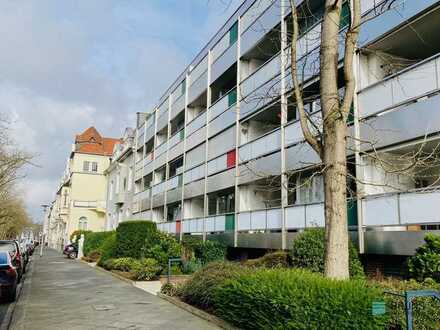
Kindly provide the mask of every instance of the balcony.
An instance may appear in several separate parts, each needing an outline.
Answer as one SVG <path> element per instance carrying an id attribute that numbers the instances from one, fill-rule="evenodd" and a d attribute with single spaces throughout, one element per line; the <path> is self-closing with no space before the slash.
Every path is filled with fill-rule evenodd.
<path id="1" fill-rule="evenodd" d="M 369 196 L 362 200 L 362 213 L 364 226 L 396 226 L 416 224 L 427 224 L 440 223 L 440 215 L 437 204 L 440 199 L 440 190 L 434 190 L 429 191 L 423 190 L 409 192 L 371 196 Z"/>
<path id="2" fill-rule="evenodd" d="M 174 134 L 169 140 L 169 149 L 171 149 L 176 145 L 182 141 L 183 141 L 184 137 L 184 130 L 182 129 Z"/>
<path id="3" fill-rule="evenodd" d="M 226 94 L 215 102 L 209 109 L 209 121 L 213 120 L 224 112 L 232 106 L 236 104 L 237 98 L 237 92 L 235 87 L 232 89 Z"/>
<path id="4" fill-rule="evenodd" d="M 180 112 L 184 110 L 185 106 L 185 94 L 181 94 L 181 95 L 177 97 L 177 99 L 173 102 L 171 106 L 171 110 L 170 119 L 172 119 L 176 117 Z"/>
<path id="5" fill-rule="evenodd" d="M 170 190 L 175 189 L 182 186 L 182 174 L 178 174 L 180 175 L 176 175 L 168 180 L 167 183 L 167 190 Z"/>
<path id="6" fill-rule="evenodd" d="M 276 151 L 280 149 L 281 145 L 281 132 L 279 128 L 239 147 L 239 155 L 240 163 L 248 161 L 265 155 Z"/>
<path id="7" fill-rule="evenodd" d="M 166 141 L 164 142 L 158 146 L 156 147 L 155 151 L 156 157 L 154 158 L 157 158 L 167 151 L 167 143 Z"/>
<path id="8" fill-rule="evenodd" d="M 205 164 L 203 164 L 198 166 L 186 171 L 185 170 L 184 177 L 185 184 L 187 184 L 191 182 L 199 180 L 203 178 L 204 178 L 205 168 Z"/>
<path id="9" fill-rule="evenodd" d="M 267 209 L 243 212 L 238 213 L 238 231 L 253 231 L 280 230 L 282 227 L 282 208 L 274 208 L 272 209 Z"/>
<path id="10" fill-rule="evenodd" d="M 153 186 L 151 192 L 152 190 L 152 196 L 160 194 L 164 192 L 166 188 L 167 182 L 165 181 L 163 181 Z"/>
<path id="11" fill-rule="evenodd" d="M 204 112 L 192 120 L 187 126 L 187 136 L 191 136 L 190 135 L 204 126 L 205 126 L 206 122 L 206 117 L 207 113 L 206 111 Z"/>
<path id="12" fill-rule="evenodd" d="M 381 81 L 369 86 L 359 92 L 358 98 L 359 102 L 360 113 L 362 117 L 367 117 L 412 101 L 439 90 L 440 70 L 440 53 L 409 67 L 395 74 L 388 77 Z"/>

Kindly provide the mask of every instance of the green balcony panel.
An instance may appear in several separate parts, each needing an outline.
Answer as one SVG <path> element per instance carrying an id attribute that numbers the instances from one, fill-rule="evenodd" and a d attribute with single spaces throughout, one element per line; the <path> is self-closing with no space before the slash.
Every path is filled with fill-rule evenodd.
<path id="1" fill-rule="evenodd" d="M 357 215 L 357 202 L 355 199 L 351 199 L 347 201 L 347 212 L 348 226 L 357 226 L 358 222 Z"/>
<path id="2" fill-rule="evenodd" d="M 232 106 L 233 105 L 237 102 L 237 93 L 236 89 L 234 89 L 230 91 L 228 95 L 228 107 Z"/>
<path id="3" fill-rule="evenodd" d="M 184 129 L 182 129 L 179 133 L 179 139 L 182 141 L 184 138 Z"/>
<path id="4" fill-rule="evenodd" d="M 235 229 L 235 218 L 234 214 L 228 214 L 230 215 L 226 215 L 225 222 L 225 231 L 228 232 L 233 232 Z"/>
<path id="5" fill-rule="evenodd" d="M 238 37 L 238 22 L 235 22 L 234 24 L 229 31 L 229 45 L 232 45 L 237 41 Z"/>

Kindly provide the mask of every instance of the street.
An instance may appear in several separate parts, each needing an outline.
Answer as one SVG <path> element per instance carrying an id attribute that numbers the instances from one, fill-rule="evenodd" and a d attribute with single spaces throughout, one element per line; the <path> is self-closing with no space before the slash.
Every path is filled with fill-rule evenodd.
<path id="1" fill-rule="evenodd" d="M 78 261 L 67 259 L 59 253 L 52 250 L 46 250 L 43 257 L 34 256 L 33 261 L 23 285 L 22 291 L 12 316 L 12 321 L 9 329 L 218 329 L 215 326 L 155 296 L 134 287 L 127 283 Z"/>

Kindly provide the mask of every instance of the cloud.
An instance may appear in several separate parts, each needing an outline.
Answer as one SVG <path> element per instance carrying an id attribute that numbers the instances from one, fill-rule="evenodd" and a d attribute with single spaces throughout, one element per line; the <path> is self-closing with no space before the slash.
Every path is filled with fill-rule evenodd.
<path id="1" fill-rule="evenodd" d="M 31 213 L 37 219 L 42 215 L 39 206 L 52 200 L 75 135 L 93 124 L 103 135 L 116 137 L 122 134 L 125 127 L 134 125 L 135 112 L 150 110 L 169 86 L 242 1 L 236 0 L 197 1 L 145 0 L 121 1 L 114 0 L 74 1 L 40 0 L 21 1 L 5 0 L 0 3 L 0 34 L 2 38 L 0 45 L 0 112 L 8 114 L 13 119 L 13 135 L 20 146 L 36 155 L 34 161 L 40 166 L 26 168 L 26 177 L 22 182 L 22 190 L 26 192 L 26 202 Z"/>

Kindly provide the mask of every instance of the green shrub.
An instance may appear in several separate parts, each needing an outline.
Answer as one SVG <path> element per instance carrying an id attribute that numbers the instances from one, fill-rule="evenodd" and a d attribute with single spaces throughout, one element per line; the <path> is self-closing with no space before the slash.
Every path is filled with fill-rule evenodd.
<path id="1" fill-rule="evenodd" d="M 180 296 L 186 302 L 204 309 L 212 309 L 212 299 L 213 291 L 226 280 L 235 278 L 247 271 L 248 270 L 236 263 L 228 262 L 213 262 L 205 266 L 196 272 L 188 281 L 183 284 Z"/>
<path id="2" fill-rule="evenodd" d="M 116 232 L 112 232 L 112 234 L 107 237 L 102 244 L 100 249 L 101 251 L 101 256 L 98 262 L 98 266 L 103 266 L 103 263 L 110 259 L 114 258 L 116 255 Z"/>
<path id="3" fill-rule="evenodd" d="M 159 265 L 164 269 L 167 269 L 169 257 L 170 258 L 180 257 L 181 253 L 181 246 L 179 242 L 172 236 L 166 233 L 158 232 L 157 235 L 157 243 L 151 247 L 147 249 L 145 253 L 144 253 L 147 258 L 152 258 L 158 261 Z"/>
<path id="4" fill-rule="evenodd" d="M 368 287 L 364 281 L 357 280 L 345 281 L 338 281 L 325 278 L 320 274 L 298 269 L 258 269 L 225 282 L 214 289 L 213 304 L 215 313 L 222 318 L 243 329 L 383 329 L 387 321 L 387 315 L 373 317 L 371 311 L 372 301 L 381 300 L 382 295 L 381 291 L 375 288 Z"/>
<path id="5" fill-rule="evenodd" d="M 293 243 L 292 258 L 292 263 L 293 267 L 304 268 L 314 272 L 324 273 L 325 253 L 325 230 L 322 228 L 312 228 L 310 229 L 306 229 L 304 232 L 300 233 Z M 356 248 L 351 240 L 349 240 L 349 266 L 350 276 L 356 278 L 364 278 L 364 273 L 363 268 Z"/>
<path id="6" fill-rule="evenodd" d="M 203 242 L 203 240 L 197 236 L 187 235 L 183 237 L 183 241 L 182 243 L 185 250 L 189 250 L 193 252 L 193 256 L 201 261 L 202 264 L 206 264 L 210 262 L 224 260 L 226 255 L 226 247 L 222 244 L 216 241 L 211 241 L 207 240 Z M 186 256 L 186 258 L 190 259 L 190 256 Z"/>
<path id="7" fill-rule="evenodd" d="M 122 257 L 124 258 L 119 258 L 113 259 L 111 266 L 111 270 L 116 270 L 124 272 L 130 272 L 134 269 L 138 267 L 140 262 L 137 260 L 133 258 L 127 257 Z"/>
<path id="8" fill-rule="evenodd" d="M 420 247 L 416 251 L 415 255 L 409 259 L 408 266 L 410 275 L 420 281 L 421 281 L 427 278 L 431 278 L 440 283 L 440 235 L 428 234 L 424 237 L 425 243 Z"/>
<path id="9" fill-rule="evenodd" d="M 140 260 L 136 260 L 136 262 L 133 266 L 131 270 L 133 279 L 136 280 L 151 280 L 156 279 L 163 269 L 155 259 L 147 258 L 145 258 Z"/>
<path id="10" fill-rule="evenodd" d="M 181 285 L 179 284 L 168 283 L 164 283 L 161 288 L 160 292 L 163 294 L 173 297 L 174 296 L 179 296 L 180 294 L 181 289 Z"/>
<path id="11" fill-rule="evenodd" d="M 420 297 L 413 300 L 414 329 L 424 330 L 433 329 L 439 329 L 440 321 L 440 302 L 434 298 Z M 389 279 L 382 281 L 372 283 L 377 287 L 381 288 L 384 292 L 393 292 L 402 294 L 408 290 L 436 290 L 440 292 L 440 285 L 432 280 L 427 280 L 421 283 L 414 280 L 406 281 Z M 404 298 L 395 295 L 385 294 L 384 296 L 389 316 L 390 314 L 389 327 L 391 329 L 406 329 L 406 315 L 405 311 Z"/>
<path id="12" fill-rule="evenodd" d="M 78 240 L 83 233 L 85 237 L 88 233 L 92 233 L 92 231 L 88 230 L 75 230 L 70 236 L 70 242 L 73 244 L 77 243 Z"/>
<path id="13" fill-rule="evenodd" d="M 202 268 L 202 264 L 200 260 L 195 258 L 192 258 L 192 259 L 188 261 L 184 261 L 182 264 L 182 270 L 183 274 L 192 274 Z"/>
<path id="14" fill-rule="evenodd" d="M 85 235 L 84 247 L 83 251 L 85 256 L 88 256 L 91 251 L 95 251 L 97 250 L 99 251 L 103 243 L 109 236 L 113 235 L 114 231 L 107 231 L 103 232 L 90 232 L 86 234 Z"/>
<path id="15" fill-rule="evenodd" d="M 83 261 L 84 260 L 87 262 L 96 262 L 100 259 L 101 255 L 101 251 L 99 250 L 92 250 L 86 255 L 88 256 L 83 257 Z"/>
<path id="16" fill-rule="evenodd" d="M 286 268 L 291 266 L 291 257 L 288 252 L 280 251 L 269 253 L 260 258 L 247 260 L 244 264 L 245 266 L 250 267 L 261 268 L 259 267 L 268 268 Z"/>
<path id="17" fill-rule="evenodd" d="M 129 257 L 138 258 L 142 257 L 142 251 L 147 250 L 157 243 L 157 234 L 156 223 L 149 221 L 141 221 L 125 221 L 120 223 L 116 230 L 116 256 L 121 257 Z"/>
<path id="18" fill-rule="evenodd" d="M 111 270 L 113 269 L 113 265 L 114 259 L 110 258 L 103 260 L 102 258 L 98 260 L 98 265 L 107 270 Z"/>

